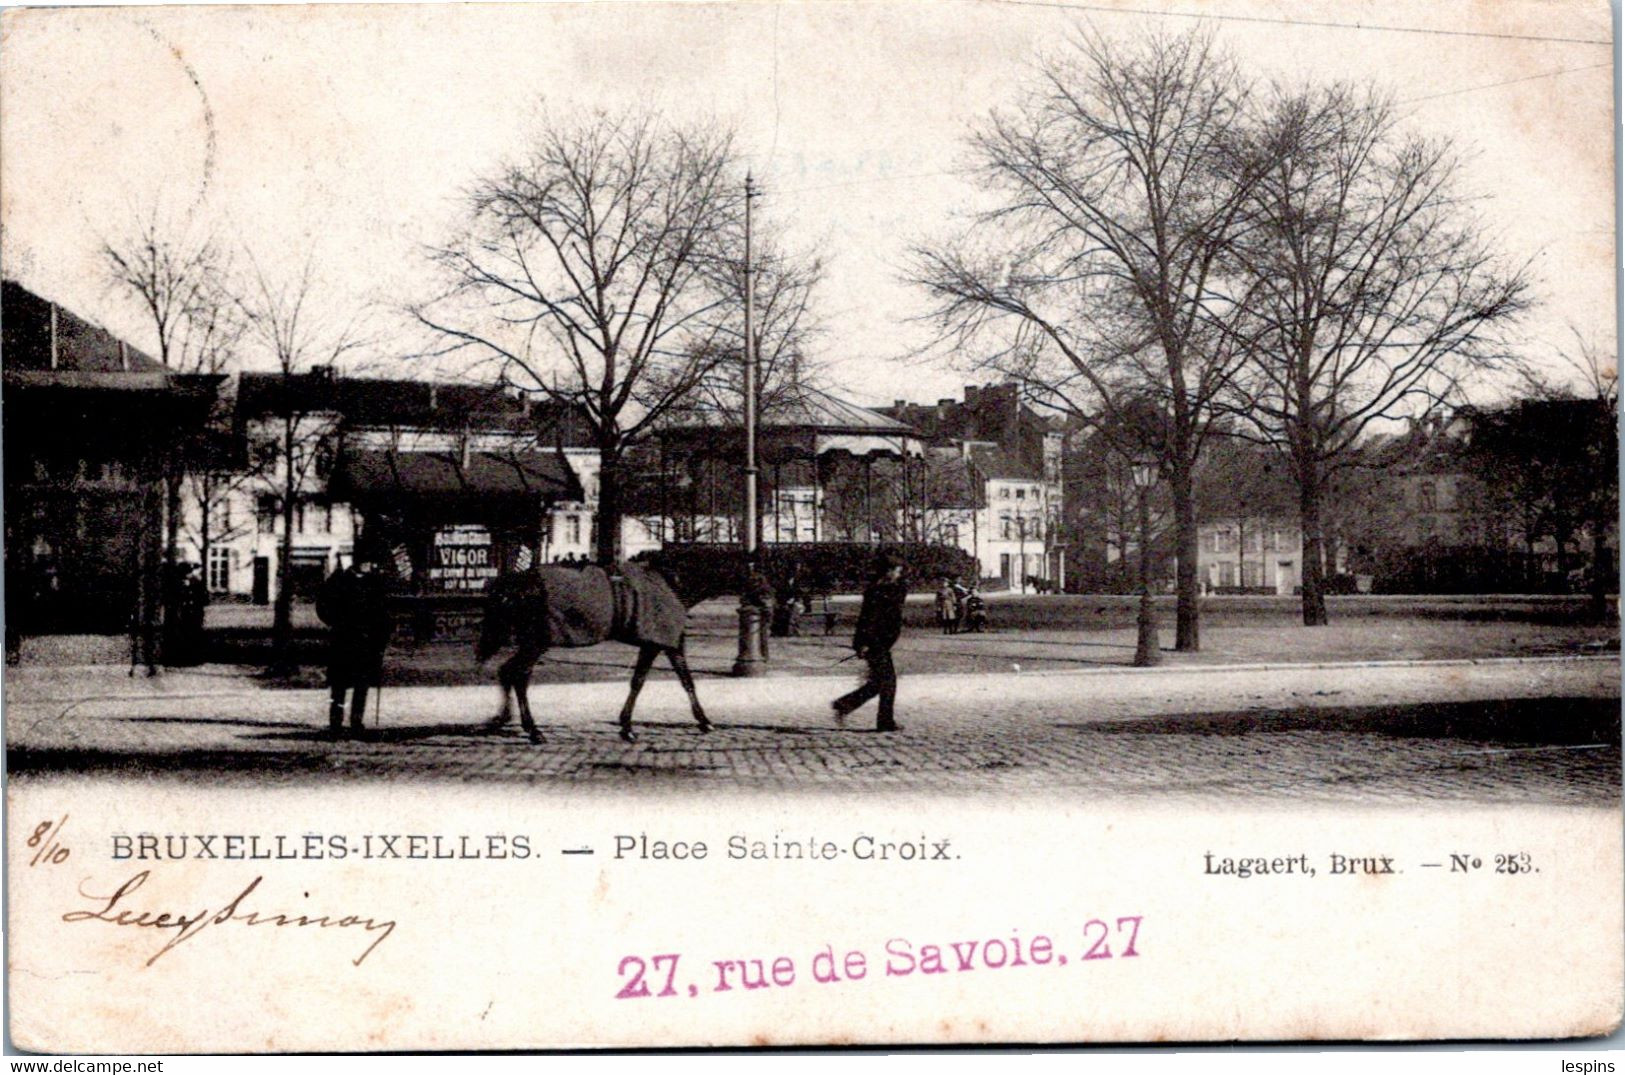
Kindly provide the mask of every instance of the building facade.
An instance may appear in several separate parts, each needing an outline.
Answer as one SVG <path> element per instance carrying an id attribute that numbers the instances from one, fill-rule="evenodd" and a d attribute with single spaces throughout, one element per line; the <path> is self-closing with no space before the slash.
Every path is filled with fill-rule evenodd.
<path id="1" fill-rule="evenodd" d="M 1064 526 L 1063 430 L 1023 402 L 1017 383 L 965 387 L 964 400 L 940 399 L 934 404 L 913 404 L 900 400 L 880 412 L 912 427 L 945 467 L 945 478 L 935 484 L 942 493 L 930 509 L 930 527 L 947 543 L 963 549 L 977 561 L 982 578 L 1016 590 L 1064 588 L 1066 581 Z"/>
<path id="2" fill-rule="evenodd" d="M 6 613 L 8 655 L 20 657 L 22 637 L 55 634 L 129 635 L 131 660 L 153 665 L 162 658 L 158 629 L 163 612 L 167 553 L 169 483 L 182 472 L 207 425 L 221 377 L 177 374 L 98 326 L 9 279 L 0 293 L 4 362 L 4 450 Z"/>
<path id="3" fill-rule="evenodd" d="M 245 466 L 213 477 L 213 493 L 195 492 L 189 501 L 190 551 L 202 565 L 212 594 L 264 604 L 275 601 L 285 551 L 288 583 L 296 599 L 311 599 L 327 576 L 353 557 L 358 539 L 368 533 L 392 550 L 396 570 L 416 593 L 449 595 L 478 593 L 499 572 L 590 550 L 590 527 L 581 518 L 591 510 L 570 456 L 586 455 L 559 442 L 570 430 L 551 413 L 504 392 L 477 386 L 342 377 L 322 368 L 301 375 L 245 374 L 238 379 L 234 416 Z M 581 537 L 571 541 L 572 521 Z"/>

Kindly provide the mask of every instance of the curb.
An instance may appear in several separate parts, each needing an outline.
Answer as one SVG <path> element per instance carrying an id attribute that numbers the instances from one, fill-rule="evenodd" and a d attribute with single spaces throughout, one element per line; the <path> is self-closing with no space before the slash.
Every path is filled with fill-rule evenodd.
<path id="1" fill-rule="evenodd" d="M 1481 666 L 1594 663 L 1622 663 L 1619 654 L 1578 654 L 1551 656 L 1378 660 L 1359 661 L 1261 662 L 1237 664 L 1200 664 L 1178 665 L 1162 664 L 1152 667 L 1113 666 L 1093 668 L 1046 670 L 1039 674 L 1047 676 L 1144 675 L 1196 672 L 1201 673 L 1406 668 L 1435 668 Z M 1026 673 L 967 673 L 967 675 L 1022 675 Z M 915 678 L 927 678 L 940 674 L 922 673 Z"/>
<path id="2" fill-rule="evenodd" d="M 1022 672 L 923 672 L 906 674 L 909 681 L 965 680 L 970 682 L 995 681 L 1005 678 L 1148 677 L 1188 674 L 1206 675 L 1244 673 L 1472 667 L 1621 664 L 1618 654 L 1556 656 L 1300 662 L 1258 662 L 1242 664 L 1162 664 L 1152 667 L 1115 666 Z M 267 693 L 282 695 L 303 691 L 322 692 L 325 687 L 269 688 L 257 685 L 246 675 L 242 684 L 211 690 L 101 692 L 75 699 L 80 702 L 137 699 L 197 700 L 207 698 L 259 697 Z M 744 679 L 725 677 L 712 683 L 713 687 L 728 683 L 765 685 L 810 679 L 835 678 L 815 675 L 769 675 Z M 617 678 L 547 684 L 569 688 L 606 687 L 624 691 L 625 683 Z M 401 690 L 483 689 L 490 684 L 417 685 L 394 687 L 386 683 L 386 688 Z M 7 701 L 17 704 L 37 704 L 61 699 L 16 697 L 9 689 Z"/>

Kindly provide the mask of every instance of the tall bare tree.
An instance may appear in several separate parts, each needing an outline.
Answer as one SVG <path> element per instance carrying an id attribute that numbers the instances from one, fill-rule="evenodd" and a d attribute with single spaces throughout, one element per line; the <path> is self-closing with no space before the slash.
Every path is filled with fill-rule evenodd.
<path id="1" fill-rule="evenodd" d="M 615 559 L 620 534 L 622 466 L 625 451 L 708 376 L 727 351 L 718 341 L 719 313 L 731 300 L 716 284 L 723 265 L 743 252 L 721 249 L 719 239 L 742 212 L 744 193 L 729 134 L 717 130 L 678 128 L 649 114 L 601 114 L 543 126 L 524 152 L 473 185 L 463 234 L 430 252 L 449 283 L 445 293 L 414 311 L 420 321 L 447 339 L 449 351 L 468 351 L 498 365 L 502 379 L 578 408 L 601 454 L 597 556 Z"/>
<path id="2" fill-rule="evenodd" d="M 1514 519 L 1532 561 L 1536 541 L 1549 537 L 1555 546 L 1558 575 L 1567 576 L 1571 550 L 1578 551 L 1580 534 L 1588 532 L 1592 552 L 1588 573 L 1589 617 L 1598 623 L 1618 618 L 1607 597 L 1618 584 L 1617 542 L 1619 455 L 1619 395 L 1617 358 L 1610 347 L 1570 326 L 1573 340 L 1549 367 L 1524 369 L 1521 397 L 1503 407 L 1476 412 L 1468 457 L 1479 471 L 1487 505 L 1498 520 Z"/>
<path id="3" fill-rule="evenodd" d="M 135 301 L 149 321 L 160 363 L 182 374 L 218 374 L 226 371 L 233 361 L 245 328 L 227 288 L 232 269 L 230 251 L 193 216 L 169 221 L 155 208 L 124 237 L 103 243 L 102 255 L 110 281 L 120 293 Z M 212 455 L 213 434 L 223 416 L 217 412 L 200 435 L 167 445 L 164 464 L 165 504 L 164 615 L 167 626 L 177 623 L 177 567 L 183 512 L 183 492 L 189 476 L 199 503 L 199 549 L 206 565 L 212 536 L 211 517 L 217 513 L 221 487 L 231 483 Z"/>
<path id="4" fill-rule="evenodd" d="M 1609 592 L 1618 593 L 1620 569 L 1618 543 L 1619 493 L 1619 437 L 1620 415 L 1619 369 L 1617 351 L 1573 328 L 1574 345 L 1562 358 L 1576 378 L 1572 387 L 1547 388 L 1548 394 L 1554 398 L 1572 398 L 1585 403 L 1587 512 L 1592 544 L 1592 560 L 1589 581 L 1589 615 L 1597 622 L 1618 622 L 1619 608 L 1608 601 Z M 1611 529 L 1615 544 L 1611 551 L 1607 545 Z"/>
<path id="5" fill-rule="evenodd" d="M 754 344 L 757 361 L 757 391 L 760 413 L 769 414 L 775 406 L 792 399 L 798 386 L 816 380 L 819 368 L 808 349 L 820 330 L 813 307 L 815 293 L 824 276 L 824 260 L 815 252 L 789 252 L 782 243 L 758 234 L 754 241 Z M 742 420 L 745 273 L 742 255 L 739 259 L 721 259 L 715 264 L 713 286 L 728 299 L 711 315 L 715 331 L 706 335 L 722 353 L 693 391 L 678 407 Z M 744 251 L 743 237 L 731 221 L 719 238 L 719 249 Z"/>
<path id="6" fill-rule="evenodd" d="M 1305 625 L 1326 624 L 1323 501 L 1331 476 L 1356 462 L 1355 445 L 1373 423 L 1426 409 L 1451 396 L 1462 380 L 1506 361 L 1499 331 L 1529 306 L 1528 282 L 1522 270 L 1506 268 L 1457 190 L 1457 166 L 1449 141 L 1405 132 L 1388 100 L 1374 91 L 1334 85 L 1272 94 L 1263 105 L 1255 156 L 1270 162 L 1247 202 L 1251 226 L 1236 245 L 1231 297 L 1244 313 L 1244 331 L 1231 337 L 1247 358 L 1244 375 L 1235 379 L 1238 417 L 1286 456 L 1298 487 L 1304 550 L 1302 614 Z"/>
<path id="7" fill-rule="evenodd" d="M 1152 35 L 1127 45 L 1084 29 L 1063 53 L 1041 65 L 1023 102 L 1007 113 L 995 113 L 971 138 L 975 166 L 995 206 L 975 217 L 970 240 L 916 250 L 912 276 L 930 292 L 945 342 L 1026 383 L 1037 398 L 1112 430 L 1129 428 L 1122 417 L 1149 402 L 1162 414 L 1162 429 L 1142 439 L 1155 445 L 1176 511 L 1178 599 L 1176 648 L 1199 649 L 1195 470 L 1219 397 L 1234 370 L 1236 352 L 1212 326 L 1208 287 L 1235 232 L 1256 172 L 1235 136 L 1248 88 L 1208 31 Z"/>
<path id="8" fill-rule="evenodd" d="M 365 343 L 358 333 L 359 315 L 343 317 L 321 298 L 323 288 L 308 257 L 297 272 L 275 279 L 250 255 L 250 274 L 236 302 L 246 324 L 246 339 L 272 361 L 278 374 L 278 393 L 264 404 L 264 416 L 275 425 L 275 435 L 260 442 L 255 464 L 274 501 L 281 522 L 273 626 L 273 672 L 292 669 L 292 548 L 297 513 L 315 492 L 337 428 L 338 415 L 333 394 L 322 371 L 334 372 L 343 359 Z"/>

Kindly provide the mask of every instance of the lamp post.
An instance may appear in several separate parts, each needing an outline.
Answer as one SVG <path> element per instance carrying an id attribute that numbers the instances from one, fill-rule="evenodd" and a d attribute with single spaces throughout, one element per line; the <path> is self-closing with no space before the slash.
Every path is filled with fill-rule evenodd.
<path id="1" fill-rule="evenodd" d="M 744 258 L 743 286 L 744 292 L 743 401 L 745 442 L 744 451 L 744 544 L 747 576 L 739 606 L 739 646 L 733 674 L 741 677 L 759 675 L 766 671 L 766 656 L 763 643 L 764 611 L 755 592 L 758 561 L 757 457 L 756 451 L 756 374 L 753 305 L 754 280 L 751 250 L 751 201 L 757 196 L 752 176 L 748 174 L 745 181 Z"/>
<path id="2" fill-rule="evenodd" d="M 1140 595 L 1137 642 L 1133 664 L 1137 667 L 1156 666 L 1160 661 L 1160 649 L 1151 590 L 1150 547 L 1149 494 L 1158 477 L 1158 464 L 1153 460 L 1136 460 L 1132 467 L 1133 482 L 1138 491 L 1140 519 Z"/>

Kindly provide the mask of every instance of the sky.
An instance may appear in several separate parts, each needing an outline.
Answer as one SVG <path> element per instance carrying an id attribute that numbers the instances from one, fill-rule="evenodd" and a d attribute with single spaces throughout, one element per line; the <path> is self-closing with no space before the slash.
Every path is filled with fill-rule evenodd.
<path id="1" fill-rule="evenodd" d="M 1572 346 L 1570 325 L 1613 346 L 1615 300 L 1613 84 L 1610 10 L 1604 3 L 1188 2 L 1068 5 L 1009 0 L 891 3 L 605 3 L 421 6 L 67 8 L 6 11 L 0 57 L 0 267 L 8 275 L 149 349 L 151 337 L 138 312 L 106 283 L 99 248 L 156 205 L 169 217 L 195 216 L 251 253 L 269 275 L 293 272 L 310 256 L 332 309 L 425 299 L 434 289 L 421 249 L 454 233 L 466 186 L 521 145 L 539 115 L 650 106 L 679 122 L 716 121 L 736 129 L 742 159 L 765 191 L 757 212 L 792 247 L 820 249 L 827 262 L 813 350 L 836 391 L 865 405 L 960 396 L 975 356 L 917 355 L 929 336 L 924 295 L 902 278 L 909 245 L 954 237 L 978 193 L 963 177 L 967 127 L 1016 97 L 1038 59 L 1083 21 L 1110 35 L 1208 22 L 1249 73 L 1261 79 L 1368 79 L 1391 91 L 1416 130 L 1456 139 L 1467 157 L 1463 186 L 1508 257 L 1531 262 L 1542 306 L 1521 329 L 1526 354 L 1541 362 Z M 413 353 L 421 342 L 390 330 L 376 340 L 385 355 Z"/>

